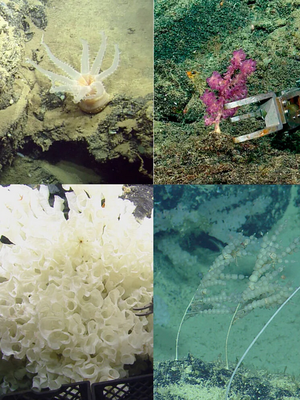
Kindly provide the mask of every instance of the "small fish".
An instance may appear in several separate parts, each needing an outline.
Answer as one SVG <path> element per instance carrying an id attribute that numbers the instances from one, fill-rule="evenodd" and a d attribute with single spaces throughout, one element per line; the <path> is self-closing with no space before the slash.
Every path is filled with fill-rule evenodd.
<path id="1" fill-rule="evenodd" d="M 198 73 L 196 73 L 198 72 L 194 70 L 192 71 L 187 71 L 186 73 L 189 79 L 195 80 L 194 79 Z"/>

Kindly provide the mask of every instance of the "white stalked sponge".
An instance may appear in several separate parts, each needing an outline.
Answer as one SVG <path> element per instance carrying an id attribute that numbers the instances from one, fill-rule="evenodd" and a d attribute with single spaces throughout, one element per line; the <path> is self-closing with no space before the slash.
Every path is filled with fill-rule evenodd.
<path id="1" fill-rule="evenodd" d="M 53 207 L 49 205 L 49 193 L 47 185 L 35 189 L 21 185 L 13 185 L 0 188 L 0 296 L 0 393 L 23 388 L 29 378 L 33 389 L 49 388 L 54 389 L 65 383 L 88 380 L 92 383 L 126 376 L 124 365 L 133 363 L 138 355 L 152 358 L 153 316 L 136 316 L 132 307 L 142 307 L 151 302 L 153 289 L 152 260 L 152 219 L 147 218 L 138 222 L 133 215 L 134 206 L 130 201 L 119 198 L 122 193 L 122 185 L 76 185 L 65 188 L 69 211 L 67 217 L 63 211 L 64 201 L 61 197 L 55 196 Z"/>

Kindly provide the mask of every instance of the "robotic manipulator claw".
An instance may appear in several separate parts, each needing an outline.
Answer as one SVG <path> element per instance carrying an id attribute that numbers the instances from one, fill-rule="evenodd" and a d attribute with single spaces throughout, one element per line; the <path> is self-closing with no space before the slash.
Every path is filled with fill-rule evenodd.
<path id="1" fill-rule="evenodd" d="M 264 128 L 259 130 L 242 136 L 236 137 L 232 140 L 236 143 L 240 143 L 249 140 L 267 135 L 273 132 L 280 131 L 285 124 L 285 129 L 293 129 L 300 126 L 300 88 L 294 88 L 281 92 L 277 96 L 273 91 L 265 94 L 261 94 L 235 101 L 225 104 L 225 109 L 230 109 L 256 103 L 258 103 L 258 108 L 256 111 L 230 118 L 231 122 L 236 122 L 253 117 L 259 117 L 263 118 L 265 124 Z"/>

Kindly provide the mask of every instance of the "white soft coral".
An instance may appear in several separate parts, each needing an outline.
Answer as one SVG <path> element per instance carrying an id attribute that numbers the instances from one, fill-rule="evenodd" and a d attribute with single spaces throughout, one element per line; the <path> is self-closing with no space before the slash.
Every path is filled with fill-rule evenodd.
<path id="1" fill-rule="evenodd" d="M 42 43 L 48 55 L 52 62 L 70 77 L 64 76 L 47 70 L 28 58 L 26 61 L 32 65 L 51 80 L 52 84 L 50 91 L 52 93 L 70 93 L 73 97 L 75 103 L 79 103 L 80 108 L 85 112 L 90 113 L 96 113 L 100 111 L 107 105 L 110 100 L 110 96 L 106 92 L 102 81 L 117 70 L 119 62 L 119 50 L 117 45 L 115 45 L 115 52 L 113 62 L 110 68 L 100 73 L 99 73 L 106 49 L 106 38 L 104 32 L 102 32 L 102 43 L 94 61 L 90 69 L 89 56 L 89 49 L 88 44 L 85 40 L 81 40 L 83 48 L 81 60 L 81 68 L 80 72 L 76 71 L 73 67 L 62 61 L 52 54 L 48 46 L 44 43 L 42 38 Z"/>

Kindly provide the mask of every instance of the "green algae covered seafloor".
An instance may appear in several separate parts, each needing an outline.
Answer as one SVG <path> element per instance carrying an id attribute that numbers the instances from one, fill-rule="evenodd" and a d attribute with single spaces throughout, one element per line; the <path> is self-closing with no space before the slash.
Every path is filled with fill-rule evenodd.
<path id="1" fill-rule="evenodd" d="M 78 0 L 58 1 L 47 2 L 38 0 L 16 0 L 0 2 L 0 183 L 53 183 L 57 182 L 86 183 L 116 183 L 121 182 L 152 183 L 153 153 L 153 5 L 151 0 L 141 3 L 135 0 L 130 6 L 126 3 L 90 1 L 87 12 Z M 42 37 L 55 56 L 79 71 L 82 51 L 81 38 L 89 43 L 89 59 L 93 61 L 101 43 L 101 31 L 105 32 L 107 39 L 106 50 L 101 71 L 110 67 L 114 54 L 114 44 L 118 44 L 121 54 L 119 68 L 103 82 L 107 91 L 113 99 L 102 112 L 92 115 L 83 113 L 73 101 L 71 95 L 50 93 L 51 81 L 25 61 L 30 58 L 46 70 L 63 74 L 49 59 L 41 42 Z"/>
<path id="2" fill-rule="evenodd" d="M 154 365 L 154 394 L 156 400 L 225 400 L 225 387 L 231 376 L 233 368 L 226 369 L 222 362 L 206 363 L 189 355 L 185 360 L 157 362 Z M 299 399 L 300 389 L 295 380 L 282 374 L 271 374 L 264 371 L 257 371 L 254 373 L 242 367 L 235 377 L 230 394 L 232 400 L 250 400 L 254 399 L 267 400 L 295 400 Z"/>
<path id="3" fill-rule="evenodd" d="M 232 138 L 263 128 L 263 119 L 249 119 L 234 124 L 227 120 L 221 122 L 222 135 L 215 135 L 212 126 L 205 126 L 204 119 L 205 108 L 199 97 L 207 87 L 206 80 L 215 70 L 222 74 L 226 71 L 234 51 L 242 48 L 248 57 L 257 62 L 256 70 L 247 81 L 248 96 L 270 92 L 277 92 L 295 87 L 300 76 L 300 0 L 280 0 L 269 2 L 261 0 L 248 1 L 224 0 L 220 1 L 198 0 L 155 0 L 155 120 L 154 124 L 155 138 L 155 183 L 164 184 L 192 183 L 197 184 L 217 184 L 221 183 L 248 184 L 254 183 L 271 184 L 299 184 L 300 140 L 299 130 L 289 131 L 283 130 L 258 139 L 245 142 L 241 144 L 234 144 Z"/>

